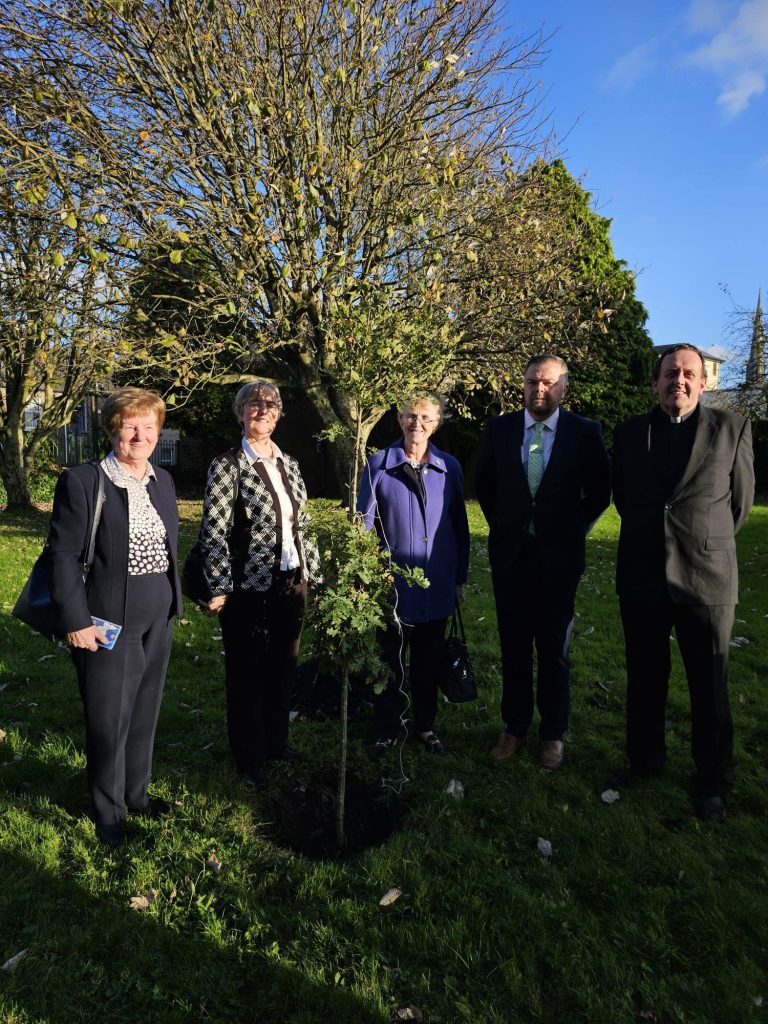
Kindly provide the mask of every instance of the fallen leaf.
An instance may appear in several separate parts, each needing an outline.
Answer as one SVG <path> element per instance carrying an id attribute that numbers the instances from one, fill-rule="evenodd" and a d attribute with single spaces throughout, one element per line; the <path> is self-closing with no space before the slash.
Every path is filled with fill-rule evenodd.
<path id="1" fill-rule="evenodd" d="M 397 1009 L 395 1020 L 400 1021 L 411 1021 L 422 1022 L 424 1019 L 423 1013 L 418 1007 L 411 1005 Z"/>
<path id="2" fill-rule="evenodd" d="M 3 742 L 6 738 L 7 734 L 5 730 L 0 729 L 0 742 Z"/>
<path id="3" fill-rule="evenodd" d="M 735 636 L 732 641 L 737 644 L 742 645 L 749 644 L 750 642 L 749 638 L 741 636 Z"/>
<path id="4" fill-rule="evenodd" d="M 212 742 L 211 742 L 200 748 L 202 752 L 206 752 L 210 750 L 214 747 L 214 743 Z"/>
<path id="5" fill-rule="evenodd" d="M 392 905 L 401 895 L 401 889 L 394 887 L 390 887 L 379 900 L 379 905 L 383 907 Z"/>
<path id="6" fill-rule="evenodd" d="M 42 662 L 53 658 L 56 656 L 53 654 L 47 654 L 38 658 L 38 662 Z"/>
<path id="7" fill-rule="evenodd" d="M 745 694 L 740 694 L 739 693 L 738 698 L 739 703 L 743 705 L 746 704 L 746 699 L 744 695 Z"/>
<path id="8" fill-rule="evenodd" d="M 190 620 L 186 619 L 180 619 L 179 621 L 179 625 L 184 626 L 186 626 L 190 624 Z"/>
<path id="9" fill-rule="evenodd" d="M 220 872 L 222 868 L 222 864 L 213 853 L 206 862 L 206 867 L 215 872 Z"/>
<path id="10" fill-rule="evenodd" d="M 289 722 L 292 722 L 296 720 L 300 713 L 299 711 L 292 711 L 290 712 L 289 713 Z"/>
<path id="11" fill-rule="evenodd" d="M 617 790 L 611 789 L 607 789 L 601 793 L 601 800 L 607 804 L 612 804 L 620 799 L 620 794 Z"/>
<path id="12" fill-rule="evenodd" d="M 25 948 L 5 962 L 0 968 L 3 971 L 7 973 L 11 973 L 15 971 L 20 962 L 29 954 L 31 948 Z"/>
<path id="13" fill-rule="evenodd" d="M 464 797 L 464 788 L 462 783 L 457 778 L 452 778 L 449 782 L 445 790 L 445 793 L 458 799 Z"/>
<path id="14" fill-rule="evenodd" d="M 544 858 L 548 858 L 552 856 L 553 850 L 551 842 L 541 837 L 537 837 L 537 849 Z"/>
<path id="15" fill-rule="evenodd" d="M 158 893 L 154 890 L 151 890 L 147 895 L 142 894 L 134 896 L 129 899 L 128 904 L 131 909 L 142 911 L 148 909 L 156 901 Z"/>
<path id="16" fill-rule="evenodd" d="M 7 683 L 5 684 L 0 684 L 0 692 L 7 688 L 8 684 Z"/>

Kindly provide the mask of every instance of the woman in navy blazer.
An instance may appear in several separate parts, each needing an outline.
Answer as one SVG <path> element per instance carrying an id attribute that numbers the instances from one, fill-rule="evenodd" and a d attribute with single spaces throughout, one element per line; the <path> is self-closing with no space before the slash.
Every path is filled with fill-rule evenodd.
<path id="1" fill-rule="evenodd" d="M 381 543 L 397 566 L 422 569 L 429 581 L 429 588 L 411 587 L 399 576 L 395 576 L 395 623 L 381 635 L 382 655 L 393 675 L 384 692 L 374 697 L 374 744 L 368 749 L 372 758 L 378 759 L 391 747 L 400 728 L 406 704 L 404 669 L 406 649 L 410 644 L 410 687 L 417 735 L 430 753 L 443 753 L 443 747 L 433 729 L 437 708 L 437 671 L 447 620 L 463 597 L 469 562 L 469 532 L 463 490 L 463 477 L 459 461 L 430 444 L 429 439 L 441 423 L 443 407 L 440 399 L 432 395 L 412 395 L 404 404 L 398 416 L 403 435 L 401 440 L 368 458 L 358 496 L 357 507 L 369 529 L 376 528 Z"/>
<path id="2" fill-rule="evenodd" d="M 165 802 L 148 794 L 155 731 L 170 652 L 173 616 L 183 610 L 176 558 L 179 519 L 171 475 L 149 463 L 165 418 L 165 405 L 157 394 L 128 386 L 107 397 L 101 418 L 114 450 L 101 462 L 77 466 L 64 472 L 57 483 L 47 545 L 47 560 L 52 598 L 58 612 L 60 629 L 70 645 L 84 708 L 88 781 L 98 839 L 117 847 L 126 843 L 125 820 L 127 813 L 156 817 L 169 809 Z M 99 475 L 103 477 L 104 501 L 96 534 L 93 560 L 85 582 L 82 575 L 82 564 L 99 491 Z M 113 648 L 105 648 L 105 631 L 93 622 L 94 616 L 122 627 Z"/>

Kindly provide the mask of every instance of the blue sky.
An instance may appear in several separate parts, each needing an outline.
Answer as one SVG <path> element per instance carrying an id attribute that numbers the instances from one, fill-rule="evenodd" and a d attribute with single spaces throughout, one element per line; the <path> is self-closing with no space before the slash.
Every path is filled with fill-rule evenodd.
<path id="1" fill-rule="evenodd" d="M 648 328 L 655 345 L 689 341 L 721 355 L 734 346 L 727 336 L 732 302 L 753 308 L 761 286 L 765 309 L 768 286 L 768 0 L 692 0 L 688 2 L 645 0 L 632 4 L 618 0 L 540 0 L 526 8 L 510 0 L 504 19 L 511 32 L 528 33 L 543 24 L 550 38 L 549 56 L 539 73 L 566 164 L 588 189 L 600 214 L 613 219 L 611 235 L 616 255 L 637 273 L 637 294 L 649 312 Z"/>

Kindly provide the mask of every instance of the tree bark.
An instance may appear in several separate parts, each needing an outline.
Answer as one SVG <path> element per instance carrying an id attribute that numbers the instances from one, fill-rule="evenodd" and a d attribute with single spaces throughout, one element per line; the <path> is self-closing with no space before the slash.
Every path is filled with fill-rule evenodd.
<path id="1" fill-rule="evenodd" d="M 7 501 L 7 510 L 27 510 L 32 508 L 32 503 L 24 456 L 23 430 L 20 425 L 16 427 L 8 426 L 2 433 L 0 441 L 0 477 L 6 489 Z"/>

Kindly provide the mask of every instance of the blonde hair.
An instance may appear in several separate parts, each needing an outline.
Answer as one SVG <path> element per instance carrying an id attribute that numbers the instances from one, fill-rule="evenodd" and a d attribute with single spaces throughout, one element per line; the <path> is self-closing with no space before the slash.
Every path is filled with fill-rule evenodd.
<path id="1" fill-rule="evenodd" d="M 158 393 L 136 387 L 129 386 L 117 390 L 108 396 L 102 407 L 101 416 L 103 428 L 110 438 L 120 430 L 126 417 L 134 415 L 144 415 L 155 414 L 158 426 L 158 431 L 162 429 L 166 414 L 166 406 L 164 401 Z"/>

